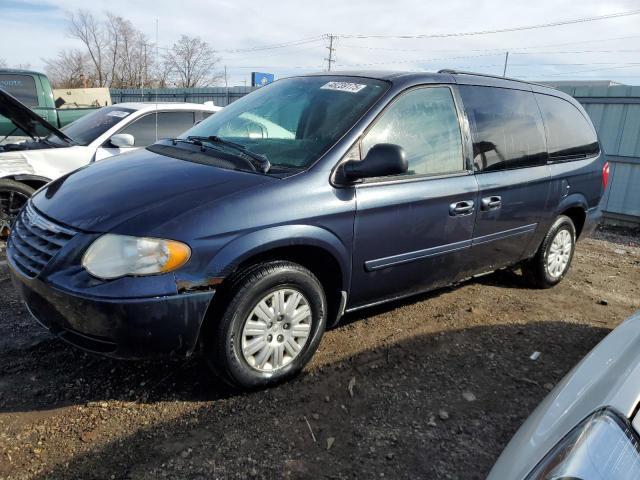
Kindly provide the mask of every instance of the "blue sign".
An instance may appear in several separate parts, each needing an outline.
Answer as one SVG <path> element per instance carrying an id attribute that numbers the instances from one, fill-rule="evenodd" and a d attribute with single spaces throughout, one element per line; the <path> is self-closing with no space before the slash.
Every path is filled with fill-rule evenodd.
<path id="1" fill-rule="evenodd" d="M 251 72 L 251 78 L 252 86 L 258 86 L 258 87 L 266 85 L 274 81 L 274 74 L 269 73 L 255 72 Z"/>

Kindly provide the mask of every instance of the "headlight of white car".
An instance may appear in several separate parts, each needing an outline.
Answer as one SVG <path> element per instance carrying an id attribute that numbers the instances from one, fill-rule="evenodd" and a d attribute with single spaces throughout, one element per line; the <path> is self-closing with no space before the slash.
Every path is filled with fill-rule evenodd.
<path id="1" fill-rule="evenodd" d="M 640 463 L 639 440 L 637 435 L 630 425 L 616 414 L 608 410 L 602 410 L 595 413 L 577 426 L 555 446 L 530 474 L 526 480 L 629 480 L 640 479 Z"/>
<path id="2" fill-rule="evenodd" d="M 112 234 L 105 234 L 94 241 L 83 256 L 82 265 L 91 275 L 103 279 L 112 279 L 129 275 L 135 276 L 156 274 L 169 272 L 178 268 L 186 263 L 190 257 L 191 251 L 187 245 L 177 241 L 154 238 L 125 236 Z"/>

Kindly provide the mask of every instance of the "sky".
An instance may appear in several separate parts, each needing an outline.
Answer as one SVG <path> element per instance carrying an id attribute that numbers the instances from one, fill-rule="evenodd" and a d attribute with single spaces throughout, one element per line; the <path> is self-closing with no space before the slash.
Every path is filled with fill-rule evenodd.
<path id="1" fill-rule="evenodd" d="M 274 0 L 270 1 L 220 0 L 213 2 L 190 0 L 149 2 L 134 0 L 0 0 L 0 57 L 11 66 L 28 66 L 37 70 L 43 69 L 43 59 L 55 57 L 59 49 L 81 46 L 66 34 L 67 14 L 80 8 L 87 8 L 98 17 L 108 10 L 129 19 L 154 41 L 157 18 L 160 48 L 167 48 L 182 34 L 201 37 L 219 52 L 221 69 L 227 67 L 229 85 L 242 85 L 249 81 L 251 71 L 271 72 L 278 77 L 327 69 L 327 34 L 336 35 L 334 70 L 380 70 L 433 71 L 450 68 L 502 75 L 506 52 L 510 52 L 506 75 L 529 80 L 613 80 L 624 84 L 640 85 L 640 14 L 582 23 L 514 32 L 425 38 L 388 38 L 396 36 L 455 34 L 535 25 L 640 10 L 640 0 L 450 0 L 444 1 L 422 0 L 326 0 L 311 2 L 303 0 Z M 282 48 L 264 48 L 292 43 Z"/>

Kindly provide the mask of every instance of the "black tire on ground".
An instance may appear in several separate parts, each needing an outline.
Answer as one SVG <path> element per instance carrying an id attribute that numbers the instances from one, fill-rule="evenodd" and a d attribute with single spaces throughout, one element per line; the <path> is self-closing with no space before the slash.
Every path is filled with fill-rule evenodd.
<path id="1" fill-rule="evenodd" d="M 11 225 L 17 214 L 29 197 L 31 197 L 36 190 L 23 183 L 8 179 L 0 179 L 0 239 L 5 240 L 8 236 Z"/>
<path id="2" fill-rule="evenodd" d="M 537 288 L 549 288 L 558 284 L 566 275 L 569 271 L 575 251 L 576 239 L 576 232 L 575 227 L 571 219 L 564 215 L 560 215 L 552 225 L 540 246 L 535 256 L 523 263 L 522 269 L 525 280 L 531 285 Z M 570 251 L 567 264 L 563 271 L 555 276 L 551 274 L 548 267 L 549 257 L 554 239 L 559 235 L 562 230 L 568 232 L 570 243 Z"/>
<path id="3" fill-rule="evenodd" d="M 232 280 L 220 299 L 224 303 L 203 332 L 203 348 L 205 357 L 211 369 L 220 377 L 233 386 L 249 389 L 269 387 L 290 379 L 300 372 L 316 351 L 326 326 L 327 304 L 323 286 L 309 270 L 298 264 L 286 261 L 270 261 L 253 266 L 242 272 Z M 275 351 L 269 354 L 268 368 L 272 368 L 271 372 L 262 370 L 255 365 L 260 353 L 248 357 L 243 352 L 243 338 L 248 338 L 246 345 L 259 337 L 275 342 L 286 337 L 279 334 L 292 335 L 293 331 L 272 330 L 268 328 L 294 328 L 295 322 L 287 323 L 294 317 L 293 312 L 305 314 L 304 305 L 308 306 L 311 318 L 304 321 L 309 327 L 304 327 L 309 333 L 304 344 L 294 356 L 289 353 L 290 344 L 285 340 L 282 346 L 276 343 L 269 343 L 284 352 L 277 360 Z M 271 294 L 285 290 L 287 307 L 293 291 L 301 294 L 303 298 L 300 309 L 293 310 L 280 318 L 274 315 L 275 322 L 253 318 L 261 324 L 259 329 L 266 328 L 265 334 L 254 337 L 243 337 L 243 329 L 249 317 L 260 302 Z M 287 356 L 289 363 L 273 368 L 280 362 L 284 362 L 282 355 Z M 270 312 L 275 312 L 274 305 L 267 300 Z"/>

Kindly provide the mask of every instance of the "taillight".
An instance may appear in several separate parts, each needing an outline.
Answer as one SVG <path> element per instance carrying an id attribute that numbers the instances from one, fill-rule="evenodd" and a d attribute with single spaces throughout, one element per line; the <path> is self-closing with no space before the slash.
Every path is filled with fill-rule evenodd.
<path id="1" fill-rule="evenodd" d="M 605 162 L 605 163 L 602 170 L 602 180 L 603 186 L 606 190 L 607 184 L 608 186 L 609 174 L 609 162 Z"/>

